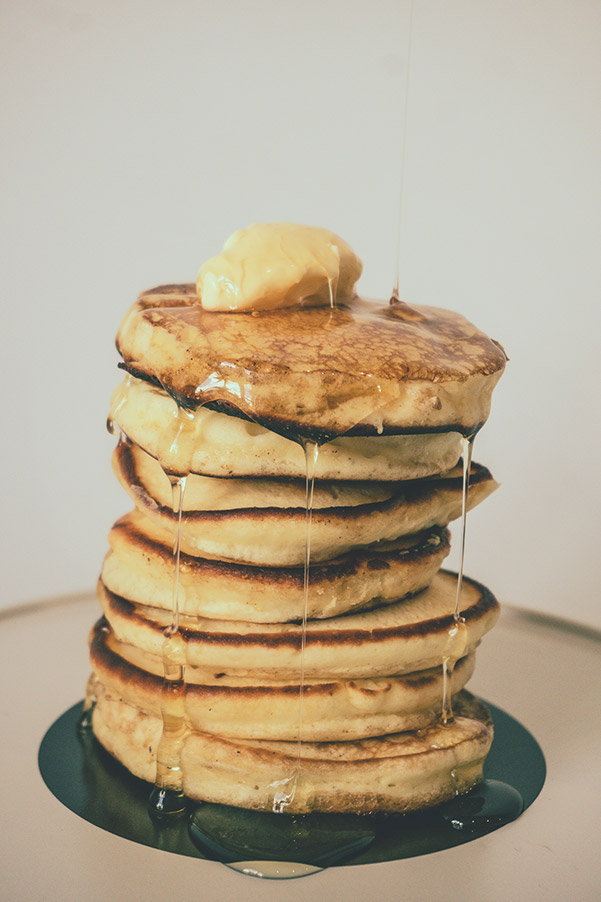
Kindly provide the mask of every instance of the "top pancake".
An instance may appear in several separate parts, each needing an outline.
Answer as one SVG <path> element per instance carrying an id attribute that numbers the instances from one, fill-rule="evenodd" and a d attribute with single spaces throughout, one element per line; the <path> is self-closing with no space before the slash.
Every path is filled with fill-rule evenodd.
<path id="1" fill-rule="evenodd" d="M 207 404 L 228 413 L 233 410 L 277 432 L 324 441 L 339 435 L 455 430 L 467 435 L 479 428 L 489 415 L 491 393 L 507 362 L 504 351 L 459 314 L 431 307 L 411 308 L 402 303 L 391 305 L 357 299 L 351 306 L 276 309 L 255 314 L 209 312 L 200 307 L 194 285 L 164 285 L 141 294 L 121 324 L 116 342 L 126 370 L 165 388 L 184 408 Z"/>

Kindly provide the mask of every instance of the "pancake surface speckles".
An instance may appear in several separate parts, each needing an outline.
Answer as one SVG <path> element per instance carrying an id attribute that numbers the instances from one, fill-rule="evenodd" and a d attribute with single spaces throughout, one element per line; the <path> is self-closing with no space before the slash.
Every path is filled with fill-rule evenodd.
<path id="1" fill-rule="evenodd" d="M 316 562 L 325 561 L 380 542 L 389 542 L 436 526 L 443 527 L 462 514 L 462 480 L 455 472 L 439 479 L 419 480 L 397 484 L 384 500 L 352 505 L 338 506 L 334 500 L 333 506 L 313 509 L 311 531 L 311 559 Z M 302 565 L 305 552 L 305 508 L 248 508 L 229 510 L 187 510 L 185 497 L 181 530 L 181 548 L 188 554 L 255 565 L 288 567 Z M 176 527 L 176 516 L 169 504 L 170 487 L 157 462 L 129 442 L 118 444 L 113 460 L 114 472 L 138 508 L 159 526 L 173 533 Z M 498 486 L 487 469 L 474 464 L 469 504 L 470 509 L 489 495 Z"/>
<path id="2" fill-rule="evenodd" d="M 111 404 L 110 417 L 132 441 L 160 460 L 166 471 L 181 474 L 188 472 L 220 477 L 305 477 L 304 453 L 300 444 L 241 416 L 229 415 L 201 406 L 182 420 L 176 402 L 164 389 L 130 375 L 115 390 Z M 461 436 L 453 431 L 402 435 L 341 436 L 321 446 L 316 466 L 316 477 L 320 479 L 394 481 L 420 478 L 448 471 L 456 465 L 461 455 Z"/>
<path id="3" fill-rule="evenodd" d="M 304 687 L 302 741 L 350 740 L 430 727 L 438 718 L 442 693 L 442 670 L 437 668 L 397 677 L 329 681 L 307 680 Z M 208 674 L 189 668 L 185 692 L 186 720 L 191 729 L 232 738 L 295 740 L 298 734 L 298 685 L 296 680 L 267 680 Z M 91 662 L 97 679 L 125 702 L 155 716 L 160 716 L 163 684 L 161 660 L 133 646 L 119 642 L 104 620 L 99 620 L 91 635 Z M 451 691 L 453 695 L 463 688 L 473 673 L 475 656 L 471 653 L 458 661 L 452 673 Z"/>
<path id="4" fill-rule="evenodd" d="M 428 589 L 413 598 L 358 613 L 308 622 L 303 660 L 305 677 L 347 679 L 396 675 L 430 668 L 439 665 L 448 646 L 448 633 L 453 624 L 457 575 L 441 570 Z M 302 624 L 279 624 L 180 617 L 180 622 L 188 666 L 200 668 L 204 673 L 221 672 L 231 675 L 289 679 L 298 678 L 302 643 Z M 111 593 L 100 582 L 98 590 L 103 611 L 118 639 L 160 659 L 165 631 L 170 622 L 170 614 L 160 609 L 136 605 Z M 465 579 L 461 610 L 465 623 L 457 658 L 472 650 L 498 619 L 499 605 L 490 592 L 476 582 Z"/>
<path id="5" fill-rule="evenodd" d="M 327 618 L 395 601 L 422 590 L 428 586 L 449 552 L 449 530 L 433 529 L 389 543 L 379 543 L 377 547 L 355 552 L 312 566 L 310 589 L 307 600 L 307 615 L 309 619 Z M 182 553 L 180 557 L 179 580 L 179 610 L 186 616 L 259 622 L 275 622 L 302 621 L 305 605 L 303 567 L 260 567 L 203 558 Z M 105 559 L 102 572 L 103 584 L 112 592 L 134 602 L 171 611 L 173 590 L 173 536 L 139 511 L 134 511 L 117 521 L 109 535 L 111 549 Z"/>
<path id="6" fill-rule="evenodd" d="M 373 434 L 382 428 L 404 431 L 452 431 L 454 427 L 467 434 L 482 424 L 488 416 L 491 393 L 504 368 L 507 357 L 501 348 L 460 315 L 436 308 L 418 308 L 407 315 L 405 305 L 386 305 L 358 300 L 352 306 L 301 308 L 265 311 L 256 317 L 243 313 L 213 313 L 200 308 L 194 285 L 165 285 L 142 294 L 121 325 L 116 342 L 128 371 L 162 386 L 184 405 L 215 404 L 226 411 L 236 409 L 269 429 L 328 439 L 354 430 L 360 434 Z"/>

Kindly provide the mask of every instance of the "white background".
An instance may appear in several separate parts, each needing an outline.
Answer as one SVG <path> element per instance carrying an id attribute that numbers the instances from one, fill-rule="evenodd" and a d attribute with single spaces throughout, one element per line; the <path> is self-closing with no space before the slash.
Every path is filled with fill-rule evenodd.
<path id="1" fill-rule="evenodd" d="M 327 226 L 345 237 L 364 260 L 363 293 L 387 297 L 393 282 L 409 14 L 409 0 L 326 0 L 234 2 L 7 0 L 2 4 L 2 347 L 3 606 L 92 587 L 100 567 L 109 525 L 130 506 L 110 474 L 111 439 L 103 430 L 110 392 L 118 380 L 113 339 L 121 317 L 140 290 L 161 282 L 194 280 L 200 262 L 217 251 L 230 231 L 254 221 L 287 220 Z M 475 458 L 489 465 L 503 486 L 468 522 L 467 572 L 489 584 L 499 599 L 601 626 L 599 598 L 600 443 L 599 402 L 601 195 L 601 133 L 599 112 L 601 4 L 588 0 L 415 0 L 408 109 L 400 287 L 406 301 L 457 308 L 504 344 L 512 360 L 494 396 L 492 417 L 476 444 Z"/>

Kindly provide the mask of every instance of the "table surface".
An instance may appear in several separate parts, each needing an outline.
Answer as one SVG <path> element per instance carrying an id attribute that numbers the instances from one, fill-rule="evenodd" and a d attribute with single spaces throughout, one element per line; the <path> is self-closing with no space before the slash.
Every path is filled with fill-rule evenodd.
<path id="1" fill-rule="evenodd" d="M 541 795 L 517 821 L 466 845 L 422 857 L 373 865 L 335 868 L 298 880 L 270 881 L 240 875 L 219 864 L 175 855 L 134 843 L 101 830 L 66 809 L 45 787 L 37 767 L 38 748 L 45 731 L 58 716 L 82 697 L 88 673 L 86 634 L 100 611 L 92 594 L 53 600 L 0 613 L 0 708 L 4 733 L 0 751 L 2 766 L 2 898 L 8 902 L 35 900 L 166 900 L 214 902 L 242 897 L 250 902 L 285 898 L 287 902 L 324 897 L 330 902 L 365 899 L 375 902 L 393 900 L 488 900 L 576 900 L 584 902 L 601 898 L 598 833 L 601 822 L 601 784 L 598 775 L 601 740 L 601 634 L 568 623 L 506 606 L 497 627 L 483 640 L 470 689 L 512 714 L 534 734 L 545 754 L 548 772 Z"/>

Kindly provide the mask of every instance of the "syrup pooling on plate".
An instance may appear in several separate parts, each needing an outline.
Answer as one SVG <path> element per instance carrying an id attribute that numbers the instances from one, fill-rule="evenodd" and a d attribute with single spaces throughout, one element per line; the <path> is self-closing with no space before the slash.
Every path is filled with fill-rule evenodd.
<path id="1" fill-rule="evenodd" d="M 339 863 L 360 864 L 397 860 L 451 848 L 489 833 L 518 816 L 535 801 L 545 782 L 545 763 L 542 751 L 531 734 L 508 714 L 492 706 L 496 732 L 496 748 L 487 761 L 487 779 L 471 793 L 456 798 L 434 809 L 414 815 L 347 818 L 353 828 L 366 833 L 373 827 L 376 834 L 373 850 L 360 847 L 349 861 L 341 859 Z M 186 855 L 192 854 L 183 837 L 186 827 L 183 822 L 170 828 L 162 821 L 158 830 L 147 824 L 145 801 L 139 791 L 139 782 L 123 769 L 114 767 L 89 731 L 78 736 L 76 728 L 81 706 L 76 704 L 53 724 L 42 741 L 39 754 L 40 773 L 48 788 L 62 804 L 90 823 L 107 832 L 150 847 Z M 281 836 L 287 822 L 295 820 L 258 812 L 229 809 L 219 805 L 204 804 L 194 811 L 190 823 L 190 838 L 202 855 L 225 863 L 235 861 L 235 868 L 245 872 L 245 866 L 250 867 L 256 876 L 277 866 L 286 854 L 273 855 L 273 862 L 262 867 L 261 856 L 255 850 L 271 846 L 266 834 Z M 301 859 L 322 867 L 323 838 L 331 841 L 338 829 L 317 816 L 317 831 L 312 816 L 306 818 L 312 842 L 320 857 L 317 862 L 308 856 Z M 248 817 L 252 817 L 247 831 L 253 842 L 245 853 L 237 842 L 235 852 L 221 840 Z M 221 857 L 207 849 L 206 836 L 216 839 L 225 852 Z M 254 816 L 266 818 L 271 830 L 257 829 Z M 515 784 L 519 792 L 503 783 L 499 794 L 499 778 Z M 286 843 L 278 842 L 277 849 L 286 848 Z M 509 789 L 510 804 L 505 789 Z"/>
<path id="2" fill-rule="evenodd" d="M 502 781 L 486 779 L 469 793 L 445 803 L 438 808 L 436 813 L 452 830 L 476 835 L 484 833 L 490 828 L 510 822 L 520 816 L 524 808 L 524 800 L 516 788 Z"/>

